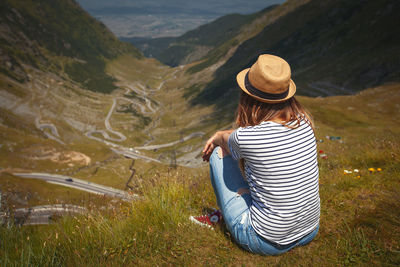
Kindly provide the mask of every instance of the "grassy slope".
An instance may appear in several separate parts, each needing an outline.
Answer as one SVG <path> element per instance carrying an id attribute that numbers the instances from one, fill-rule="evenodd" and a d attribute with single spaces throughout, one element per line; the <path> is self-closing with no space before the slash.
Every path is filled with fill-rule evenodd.
<path id="1" fill-rule="evenodd" d="M 0 58 L 2 63 L 0 69 L 4 73 L 21 81 L 29 79 L 20 64 L 27 64 L 40 69 L 57 73 L 64 71 L 74 80 L 80 83 L 89 90 L 107 93 L 115 89 L 112 78 L 105 73 L 105 60 L 113 58 L 123 53 L 129 52 L 137 57 L 141 57 L 140 52 L 132 46 L 120 41 L 101 23 L 97 21 L 89 15 L 73 0 L 51 1 L 20 1 L 8 0 L 1 2 L 1 17 L 0 22 L 3 26 L 0 33 L 0 43 L 5 55 Z M 4 61 L 13 64 L 7 66 Z"/>
<path id="2" fill-rule="evenodd" d="M 387 0 L 379 1 L 312 1 L 296 9 L 268 26 L 259 34 L 240 45 L 233 56 L 215 72 L 214 78 L 198 96 L 194 99 L 192 103 L 213 103 L 222 96 L 235 100 L 238 96 L 235 92 L 235 75 L 244 68 L 249 66 L 256 60 L 258 55 L 264 53 L 269 53 L 281 56 L 289 62 L 293 71 L 293 77 L 297 84 L 299 93 L 305 95 L 321 96 L 349 93 L 353 92 L 388 81 L 398 81 L 399 74 L 398 41 L 397 35 L 398 25 L 397 13 L 400 7 L 398 1 Z M 317 89 L 310 83 L 326 83 L 318 87 L 327 89 L 326 93 Z M 341 86 L 344 90 L 336 88 Z"/>
<path id="3" fill-rule="evenodd" d="M 319 159 L 320 171 L 321 221 L 320 232 L 314 241 L 305 247 L 297 248 L 281 256 L 267 257 L 250 254 L 237 247 L 230 239 L 224 227 L 212 231 L 193 225 L 187 219 L 189 215 L 201 213 L 211 207 L 216 207 L 206 168 L 192 169 L 179 168 L 174 170 L 161 166 L 140 170 L 132 184 L 136 191 L 145 197 L 142 201 L 134 202 L 111 212 L 96 213 L 78 218 L 66 218 L 54 225 L 42 227 L 0 227 L 0 261 L 1 265 L 12 263 L 40 265 L 104 265 L 108 266 L 123 265 L 199 265 L 304 266 L 383 265 L 388 266 L 400 264 L 399 192 L 400 158 L 399 120 L 400 84 L 393 84 L 367 90 L 357 95 L 320 98 L 299 97 L 300 101 L 311 111 L 315 118 L 317 138 L 325 141 L 318 143 L 318 148 L 328 155 L 328 160 Z M 356 169 L 361 170 L 361 177 L 343 174 L 344 169 Z M 326 139 L 325 135 L 342 136 L 343 143 Z M 370 173 L 366 170 L 371 167 L 380 167 L 383 171 Z"/>

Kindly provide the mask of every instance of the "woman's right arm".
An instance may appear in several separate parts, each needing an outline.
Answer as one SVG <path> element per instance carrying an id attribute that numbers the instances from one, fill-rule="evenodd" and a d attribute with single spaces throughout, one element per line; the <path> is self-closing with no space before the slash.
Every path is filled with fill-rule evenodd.
<path id="1" fill-rule="evenodd" d="M 208 162 L 212 152 L 215 148 L 215 147 L 219 146 L 223 148 L 224 150 L 230 154 L 230 152 L 228 144 L 228 140 L 230 135 L 234 130 L 232 128 L 231 130 L 219 131 L 214 134 L 211 138 L 209 138 L 204 147 L 202 152 L 203 154 L 202 159 L 203 157 L 203 161 L 207 161 Z"/>

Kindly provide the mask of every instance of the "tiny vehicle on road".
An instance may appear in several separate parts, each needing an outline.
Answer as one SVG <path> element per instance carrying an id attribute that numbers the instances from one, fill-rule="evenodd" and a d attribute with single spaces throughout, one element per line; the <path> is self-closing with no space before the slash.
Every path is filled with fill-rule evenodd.
<path id="1" fill-rule="evenodd" d="M 66 178 L 65 181 L 69 182 L 73 182 L 73 179 L 71 178 Z"/>

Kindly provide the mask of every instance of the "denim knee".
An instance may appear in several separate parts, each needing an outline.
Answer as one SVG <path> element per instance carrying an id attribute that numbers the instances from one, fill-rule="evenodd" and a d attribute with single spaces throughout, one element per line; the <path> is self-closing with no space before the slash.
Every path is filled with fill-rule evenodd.
<path id="1" fill-rule="evenodd" d="M 210 165 L 214 163 L 219 160 L 220 160 L 219 156 L 218 155 L 218 151 L 219 147 L 216 147 L 211 154 L 209 161 Z"/>

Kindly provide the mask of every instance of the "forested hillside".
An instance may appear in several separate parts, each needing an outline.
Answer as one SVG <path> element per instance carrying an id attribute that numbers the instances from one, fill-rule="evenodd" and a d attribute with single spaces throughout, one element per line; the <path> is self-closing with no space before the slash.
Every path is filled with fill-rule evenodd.
<path id="1" fill-rule="evenodd" d="M 121 42 L 101 23 L 90 16 L 73 0 L 48 1 L 44 0 L 26 1 L 6 0 L 0 2 L 0 71 L 20 81 L 26 81 L 28 78 L 22 64 L 26 64 L 33 67 L 58 73 L 64 71 L 74 80 L 92 91 L 109 92 L 115 88 L 111 77 L 105 74 L 105 60 L 113 58 L 123 53 L 129 53 L 141 58 L 141 53 L 131 45 Z"/>
<path id="2" fill-rule="evenodd" d="M 400 8 L 400 2 L 395 0 L 375 1 L 371 0 L 355 1 L 338 1 L 334 0 L 320 1 L 314 0 L 297 8 L 266 27 L 256 36 L 241 44 L 230 59 L 215 72 L 214 78 L 197 97 L 193 99 L 192 104 L 202 103 L 207 104 L 214 103 L 224 96 L 224 102 L 228 98 L 232 100 L 237 98 L 235 79 L 236 74 L 242 69 L 251 66 L 259 54 L 266 53 L 278 55 L 286 59 L 292 67 L 293 77 L 297 85 L 299 94 L 313 96 L 324 96 L 342 94 L 348 94 L 387 82 L 400 80 L 400 22 L 398 15 Z"/>

